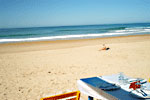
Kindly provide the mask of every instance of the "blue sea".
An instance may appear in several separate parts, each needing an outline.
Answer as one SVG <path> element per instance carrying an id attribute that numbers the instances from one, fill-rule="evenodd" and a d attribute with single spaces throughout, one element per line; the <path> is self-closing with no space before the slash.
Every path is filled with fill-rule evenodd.
<path id="1" fill-rule="evenodd" d="M 108 37 L 121 36 L 146 34 L 150 34 L 150 23 L 134 23 L 132 24 L 112 24 L 94 25 L 88 25 L 70 26 L 65 26 L 47 27 L 39 27 L 21 28 L 10 28 L 0 29 L 0 43 L 21 42 L 30 41 L 43 41 L 48 40 L 52 41 L 57 40 L 65 40 L 80 39 L 99 38 Z"/>

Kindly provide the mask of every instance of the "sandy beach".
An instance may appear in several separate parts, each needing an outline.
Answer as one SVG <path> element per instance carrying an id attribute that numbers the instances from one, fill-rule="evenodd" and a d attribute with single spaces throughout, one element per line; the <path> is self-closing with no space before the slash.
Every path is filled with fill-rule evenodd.
<path id="1" fill-rule="evenodd" d="M 38 100 L 42 97 L 58 93 L 63 93 L 69 91 L 74 91 L 78 90 L 76 82 L 81 78 L 97 76 L 116 74 L 117 73 L 122 72 L 127 75 L 133 77 L 138 77 L 147 79 L 150 78 L 150 35 L 135 35 L 137 36 L 132 36 L 101 38 L 94 39 L 72 40 L 45 41 L 37 42 L 11 43 L 0 44 L 0 98 L 3 100 Z M 102 44 L 105 44 L 111 49 L 107 51 L 99 51 L 100 48 L 102 48 Z"/>

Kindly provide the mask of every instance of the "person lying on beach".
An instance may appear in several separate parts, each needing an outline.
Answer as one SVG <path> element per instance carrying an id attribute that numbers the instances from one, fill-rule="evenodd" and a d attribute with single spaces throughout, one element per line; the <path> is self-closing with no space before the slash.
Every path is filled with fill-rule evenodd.
<path id="1" fill-rule="evenodd" d="M 105 44 L 103 44 L 103 48 L 98 51 L 105 50 L 109 50 L 110 48 L 105 46 Z"/>

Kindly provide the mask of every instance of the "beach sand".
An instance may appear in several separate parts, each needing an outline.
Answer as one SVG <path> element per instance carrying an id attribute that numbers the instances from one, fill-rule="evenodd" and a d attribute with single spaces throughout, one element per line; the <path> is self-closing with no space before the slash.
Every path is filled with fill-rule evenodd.
<path id="1" fill-rule="evenodd" d="M 121 72 L 131 77 L 138 77 L 147 79 L 150 78 L 150 35 L 137 35 L 135 36 L 114 37 L 106 38 L 91 39 L 77 40 L 69 40 L 47 41 L 36 42 L 14 43 L 0 44 L 0 98 L 3 100 L 38 100 L 43 97 L 59 93 L 63 93 L 69 91 L 74 91 L 78 90 L 77 85 L 77 81 L 81 78 L 91 77 L 98 76 L 115 74 Z M 98 51 L 102 46 L 102 44 L 105 44 L 111 49 L 107 51 Z"/>

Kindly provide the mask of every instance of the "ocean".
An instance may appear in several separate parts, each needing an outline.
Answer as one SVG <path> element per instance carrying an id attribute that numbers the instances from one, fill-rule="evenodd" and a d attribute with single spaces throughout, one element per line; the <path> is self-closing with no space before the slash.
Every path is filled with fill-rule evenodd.
<path id="1" fill-rule="evenodd" d="M 57 40 L 63 40 L 82 39 L 98 38 L 109 37 L 120 36 L 135 35 L 150 34 L 150 23 L 133 23 L 131 24 L 112 24 L 94 25 L 87 25 L 69 26 L 65 26 L 47 27 L 40 27 L 22 28 L 10 28 L 0 29 L 0 43 L 21 42 L 34 41 L 43 41 L 48 40 L 52 41 Z"/>

